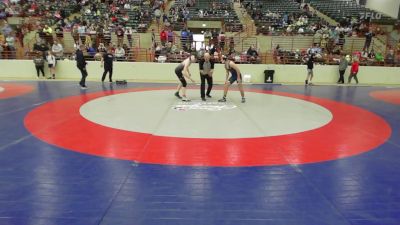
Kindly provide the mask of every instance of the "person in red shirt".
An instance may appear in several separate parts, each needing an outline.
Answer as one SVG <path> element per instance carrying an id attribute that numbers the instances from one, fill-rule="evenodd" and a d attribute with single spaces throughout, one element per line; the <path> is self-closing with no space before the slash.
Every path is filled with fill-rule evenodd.
<path id="1" fill-rule="evenodd" d="M 160 34 L 160 40 L 162 45 L 165 46 L 165 44 L 167 40 L 167 31 L 166 33 L 165 29 L 163 29 Z"/>
<path id="2" fill-rule="evenodd" d="M 352 64 L 351 69 L 350 75 L 348 79 L 348 83 L 351 83 L 352 78 L 354 77 L 354 80 L 355 78 L 357 85 L 359 82 L 357 76 L 357 74 L 359 70 L 359 64 L 358 59 L 354 59 Z"/>

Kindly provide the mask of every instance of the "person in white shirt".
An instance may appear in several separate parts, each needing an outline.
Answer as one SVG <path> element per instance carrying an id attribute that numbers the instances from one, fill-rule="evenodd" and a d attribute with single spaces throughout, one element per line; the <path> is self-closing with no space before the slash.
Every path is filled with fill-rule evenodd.
<path id="1" fill-rule="evenodd" d="M 46 58 L 47 63 L 48 61 L 48 66 L 50 71 L 51 77 L 47 78 L 50 79 L 55 79 L 55 73 L 56 59 L 54 55 L 53 55 L 51 51 L 48 51 Z"/>
<path id="2" fill-rule="evenodd" d="M 124 34 L 126 34 L 129 44 L 129 45 L 131 48 L 133 44 L 132 35 L 133 31 L 132 33 L 132 29 L 131 27 L 127 27 L 125 30 Z"/>
<path id="3" fill-rule="evenodd" d="M 63 47 L 57 40 L 55 41 L 54 42 L 52 48 L 52 53 L 53 53 L 55 57 L 59 59 L 63 57 Z"/>
<path id="4" fill-rule="evenodd" d="M 125 51 L 119 44 L 117 48 L 115 51 L 115 57 L 120 60 L 121 60 L 125 59 Z"/>

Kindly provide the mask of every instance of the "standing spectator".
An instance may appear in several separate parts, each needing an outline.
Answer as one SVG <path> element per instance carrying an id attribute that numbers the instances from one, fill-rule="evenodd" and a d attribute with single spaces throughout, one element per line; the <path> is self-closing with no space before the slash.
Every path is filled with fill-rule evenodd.
<path id="1" fill-rule="evenodd" d="M 314 62 L 314 54 L 310 54 L 306 62 L 307 64 L 307 76 L 305 82 L 306 86 L 307 84 L 312 85 L 313 74 Z"/>
<path id="2" fill-rule="evenodd" d="M 109 73 L 109 81 L 110 83 L 114 82 L 112 80 L 113 66 L 114 56 L 112 53 L 111 48 L 109 48 L 106 53 L 104 53 L 101 59 L 101 66 L 102 68 L 104 65 L 104 70 L 103 74 L 101 82 L 102 81 L 103 83 L 106 77 L 107 73 Z"/>
<path id="3" fill-rule="evenodd" d="M 152 47 L 153 48 L 157 47 L 156 46 L 156 43 L 154 29 L 152 29 L 151 37 Z"/>
<path id="4" fill-rule="evenodd" d="M 371 29 L 370 27 L 367 33 L 365 33 L 365 38 L 366 38 L 363 50 L 368 52 L 372 41 L 373 35 L 374 35 Z"/>
<path id="5" fill-rule="evenodd" d="M 352 64 L 351 71 L 350 75 L 348 79 L 348 83 L 351 83 L 352 78 L 354 77 L 354 80 L 355 78 L 357 85 L 359 82 L 357 76 L 359 69 L 359 64 L 358 59 L 354 59 Z"/>
<path id="6" fill-rule="evenodd" d="M 87 87 L 85 83 L 86 79 L 86 78 L 88 75 L 88 73 L 86 69 L 87 62 L 86 61 L 83 54 L 83 50 L 85 49 L 85 45 L 82 44 L 78 50 L 76 51 L 76 55 L 77 67 L 80 71 L 82 76 L 80 81 L 79 84 L 82 90 L 83 89 L 87 89 Z"/>
<path id="7" fill-rule="evenodd" d="M 118 26 L 115 33 L 117 37 L 117 45 L 118 45 L 122 46 L 124 37 L 124 31 L 122 27 L 123 26 Z"/>
<path id="8" fill-rule="evenodd" d="M 42 53 L 43 55 L 43 53 L 39 51 L 37 51 L 33 59 L 33 63 L 34 62 L 37 74 L 37 79 L 39 79 L 40 78 L 39 73 L 40 72 L 41 72 L 43 77 L 45 77 L 44 68 L 44 61 Z"/>
<path id="9" fill-rule="evenodd" d="M 220 33 L 218 38 L 219 40 L 219 46 L 220 46 L 222 50 L 224 50 L 225 42 L 225 36 L 224 32 L 220 31 L 222 32 Z"/>
<path id="10" fill-rule="evenodd" d="M 62 43 L 63 43 L 64 39 L 63 29 L 62 28 L 60 24 L 59 23 L 55 29 L 56 36 L 59 42 Z"/>
<path id="11" fill-rule="evenodd" d="M 24 41 L 25 32 L 23 28 L 21 26 L 17 25 L 16 29 L 15 36 L 18 42 L 19 44 L 20 42 L 21 47 L 24 47 L 24 43 L 23 39 Z"/>
<path id="12" fill-rule="evenodd" d="M 51 76 L 47 78 L 50 79 L 55 79 L 55 75 L 56 59 L 54 55 L 53 55 L 51 51 L 48 51 L 46 58 L 47 62 L 48 62 L 48 66 L 50 73 Z"/>
<path id="13" fill-rule="evenodd" d="M 16 56 L 15 39 L 12 34 L 14 33 L 11 33 L 7 35 L 6 40 L 6 48 L 8 52 L 8 57 L 11 57 L 9 58 L 14 59 Z"/>
<path id="14" fill-rule="evenodd" d="M 132 47 L 133 43 L 132 36 L 132 29 L 131 27 L 127 27 L 125 31 L 126 37 L 127 35 L 128 42 L 130 47 Z"/>
<path id="15" fill-rule="evenodd" d="M 167 31 L 166 33 L 165 29 L 163 29 L 160 34 L 160 40 L 162 45 L 165 46 L 165 44 L 167 41 Z"/>
<path id="16" fill-rule="evenodd" d="M 59 59 L 63 58 L 63 46 L 56 40 L 55 40 L 52 47 L 52 50 L 51 50 L 54 55 L 57 59 Z"/>
<path id="17" fill-rule="evenodd" d="M 43 29 L 42 31 L 44 35 L 44 37 L 48 43 L 52 45 L 53 43 L 53 31 L 51 27 L 46 24 Z"/>
<path id="18" fill-rule="evenodd" d="M 174 33 L 173 33 L 172 29 L 169 29 L 168 32 L 168 42 L 174 42 L 174 38 L 172 37 L 174 37 Z"/>
<path id="19" fill-rule="evenodd" d="M 348 66 L 348 62 L 346 58 L 345 54 L 342 54 L 342 56 L 339 62 L 339 75 L 340 75 L 339 79 L 337 83 L 339 84 L 343 84 L 344 82 L 344 75 L 346 70 Z"/>

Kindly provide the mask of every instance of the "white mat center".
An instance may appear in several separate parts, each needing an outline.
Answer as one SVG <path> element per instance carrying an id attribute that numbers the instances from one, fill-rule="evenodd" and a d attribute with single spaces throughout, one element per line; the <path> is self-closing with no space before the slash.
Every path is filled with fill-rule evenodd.
<path id="1" fill-rule="evenodd" d="M 158 90 L 152 91 L 123 93 L 99 98 L 86 103 L 80 108 L 80 112 L 83 117 L 90 121 L 107 127 L 136 132 L 149 133 L 160 136 L 184 137 L 189 138 L 243 138 L 273 136 L 297 133 L 314 129 L 324 126 L 332 120 L 332 114 L 325 108 L 316 104 L 303 100 L 275 95 L 250 92 L 246 93 L 247 103 L 240 103 L 240 94 L 236 91 L 229 92 L 228 103 L 217 103 L 218 97 L 214 97 L 205 102 L 196 99 L 189 103 L 184 103 L 174 97 L 174 90 Z M 199 95 L 198 90 L 189 90 L 188 95 L 194 97 Z M 213 96 L 221 96 L 222 91 L 214 91 Z"/>

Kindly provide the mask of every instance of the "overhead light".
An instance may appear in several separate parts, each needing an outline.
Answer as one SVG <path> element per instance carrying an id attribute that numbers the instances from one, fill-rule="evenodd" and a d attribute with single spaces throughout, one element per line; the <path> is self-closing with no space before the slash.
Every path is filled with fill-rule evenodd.
<path id="1" fill-rule="evenodd" d="M 202 24 L 203 27 L 206 27 L 206 24 Z"/>

